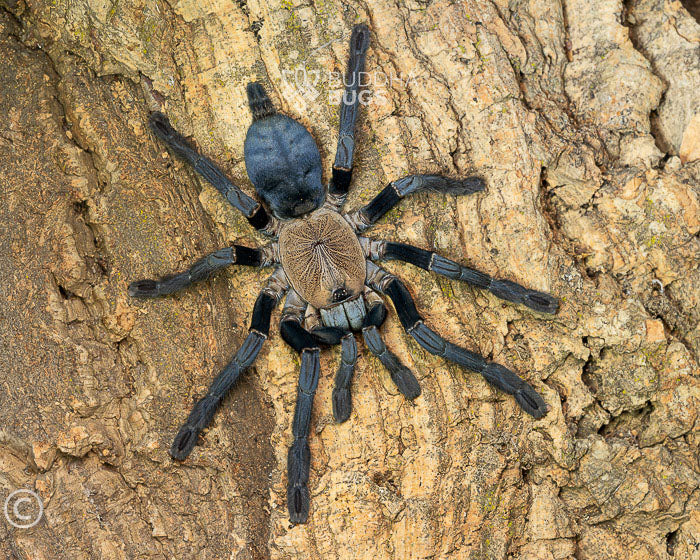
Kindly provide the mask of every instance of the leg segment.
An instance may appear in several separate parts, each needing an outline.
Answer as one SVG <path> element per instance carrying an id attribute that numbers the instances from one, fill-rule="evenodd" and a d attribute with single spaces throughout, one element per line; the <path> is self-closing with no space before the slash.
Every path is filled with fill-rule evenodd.
<path id="1" fill-rule="evenodd" d="M 300 353 L 305 348 L 312 348 L 321 344 L 330 345 L 341 344 L 341 363 L 335 377 L 335 385 L 332 395 L 333 414 L 336 421 L 341 423 L 347 420 L 351 411 L 351 403 L 350 386 L 357 359 L 357 347 L 353 332 L 346 332 L 339 328 L 327 327 L 322 327 L 320 321 L 320 313 L 314 308 L 304 303 L 298 295 L 292 290 L 287 298 L 281 329 L 283 338 Z M 304 328 L 300 325 L 304 316 Z"/>
<path id="2" fill-rule="evenodd" d="M 296 405 L 292 429 L 294 440 L 288 454 L 288 479 L 287 498 L 289 517 L 292 523 L 305 523 L 308 517 L 310 502 L 310 497 L 307 485 L 309 476 L 310 454 L 308 443 L 309 428 L 313 401 L 320 373 L 320 340 L 314 333 L 303 328 L 302 323 L 308 304 L 292 289 L 289 293 L 285 302 L 280 329 L 282 336 L 287 343 L 301 354 L 301 366 Z"/>
<path id="3" fill-rule="evenodd" d="M 363 239 L 361 242 L 367 256 L 371 259 L 394 259 L 409 263 L 426 270 L 488 290 L 499 298 L 515 303 L 519 303 L 539 312 L 554 314 L 558 307 L 558 300 L 549 294 L 529 289 L 509 280 L 495 279 L 484 273 L 461 265 L 436 253 L 401 243 Z"/>
<path id="4" fill-rule="evenodd" d="M 295 290 L 291 289 L 286 299 L 280 324 L 280 333 L 285 342 L 300 353 L 307 348 L 319 347 L 323 345 L 335 345 L 340 343 L 345 332 L 338 328 L 316 326 L 309 331 L 303 325 L 305 312 L 308 304 L 301 298 Z"/>
<path id="5" fill-rule="evenodd" d="M 197 402 L 175 438 L 170 450 L 171 457 L 182 461 L 190 454 L 196 443 L 198 435 L 209 423 L 222 400 L 228 391 L 237 380 L 241 373 L 253 363 L 269 333 L 270 318 L 272 311 L 287 288 L 286 279 L 280 267 L 269 279 L 266 286 L 261 292 L 256 301 L 251 321 L 250 332 L 240 348 L 231 361 L 213 381 L 206 396 Z"/>
<path id="6" fill-rule="evenodd" d="M 215 187 L 232 205 L 242 212 L 252 226 L 264 233 L 271 233 L 274 228 L 273 220 L 261 205 L 242 191 L 227 178 L 221 169 L 208 158 L 202 155 L 178 132 L 174 129 L 166 116 L 159 112 L 153 112 L 149 119 L 149 125 L 156 136 L 167 144 L 170 149 L 178 156 L 192 165 L 196 171 Z"/>
<path id="7" fill-rule="evenodd" d="M 365 343 L 372 353 L 379 359 L 389 372 L 393 381 L 398 389 L 407 399 L 412 400 L 419 396 L 421 392 L 420 386 L 414 375 L 407 367 L 402 364 L 397 356 L 387 349 L 376 327 L 371 326 L 363 329 L 362 333 Z"/>
<path id="8" fill-rule="evenodd" d="M 357 347 L 354 335 L 353 333 L 347 333 L 341 340 L 341 363 L 335 377 L 335 384 L 332 395 L 332 402 L 334 419 L 339 423 L 345 422 L 350 416 L 352 405 L 350 387 L 357 359 Z"/>
<path id="9" fill-rule="evenodd" d="M 389 296 L 392 300 L 404 329 L 427 351 L 450 360 L 479 373 L 492 385 L 513 396 L 524 411 L 536 418 L 541 418 L 547 411 L 547 407 L 541 396 L 525 381 L 513 372 L 498 364 L 486 361 L 483 357 L 451 343 L 447 341 L 425 325 L 410 294 L 402 282 L 392 275 L 373 264 L 368 262 L 368 276 L 370 286 Z"/>
<path id="10" fill-rule="evenodd" d="M 381 217 L 394 207 L 400 200 L 409 194 L 417 192 L 430 191 L 445 193 L 455 195 L 463 195 L 483 191 L 486 185 L 480 177 L 469 177 L 462 179 L 452 179 L 437 175 L 410 175 L 391 183 L 380 192 L 369 204 L 347 216 L 358 232 L 362 232 L 378 221 Z"/>
<path id="11" fill-rule="evenodd" d="M 332 178 L 329 188 L 330 199 L 334 202 L 337 208 L 341 207 L 346 197 L 351 179 L 355 141 L 354 140 L 355 126 L 360 105 L 359 90 L 362 73 L 364 72 L 365 60 L 370 38 L 369 29 L 364 25 L 356 25 L 353 29 L 350 42 L 350 51 L 345 80 L 346 89 L 341 104 L 340 126 L 337 150 L 332 172 Z"/>
<path id="12" fill-rule="evenodd" d="M 386 309 L 383 303 L 377 300 L 368 302 L 369 310 L 365 318 L 365 324 L 362 330 L 363 339 L 369 349 L 388 370 L 397 388 L 407 399 L 412 400 L 419 396 L 421 392 L 420 385 L 412 372 L 402 364 L 398 357 L 387 348 L 379 333 L 378 328 L 384 321 L 386 314 Z"/>
<path id="13" fill-rule="evenodd" d="M 128 286 L 128 294 L 133 297 L 150 298 L 174 293 L 186 287 L 195 282 L 205 279 L 218 270 L 232 264 L 237 264 L 249 266 L 264 266 L 272 263 L 266 248 L 260 249 L 253 249 L 243 246 L 235 245 L 214 252 L 195 262 L 193 266 L 181 273 L 166 276 L 158 280 L 147 279 L 133 282 Z"/>
<path id="14" fill-rule="evenodd" d="M 288 486 L 287 495 L 289 518 L 292 523 L 305 523 L 308 517 L 310 502 L 310 497 L 307 485 L 309 476 L 310 456 L 308 441 L 312 405 L 320 373 L 320 348 L 304 349 L 301 353 L 301 366 L 296 405 L 293 423 L 294 442 L 291 447 L 288 454 Z"/>

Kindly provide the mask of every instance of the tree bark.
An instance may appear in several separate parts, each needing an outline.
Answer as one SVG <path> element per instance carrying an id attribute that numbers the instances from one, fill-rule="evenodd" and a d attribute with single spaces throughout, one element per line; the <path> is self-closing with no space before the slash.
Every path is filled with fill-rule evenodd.
<path id="1" fill-rule="evenodd" d="M 25 530 L 0 522 L 0 554 L 7 558 L 96 559 L 256 559 L 697 558 L 700 542 L 700 367 L 700 96 L 700 27 L 680 3 L 667 0 L 594 0 L 347 2 L 332 1 L 101 2 L 96 0 L 3 0 L 0 11 L 0 211 L 1 215 L 0 498 L 21 487 L 36 490 L 45 508 L 39 524 Z M 359 119 L 354 178 L 347 209 L 366 203 L 391 180 L 416 172 L 484 176 L 487 192 L 460 198 L 425 193 L 406 200 L 371 232 L 372 237 L 413 243 L 489 273 L 560 297 L 563 305 L 552 318 L 503 302 L 486 292 L 396 262 L 385 265 L 409 286 L 428 323 L 447 338 L 519 372 L 543 395 L 551 410 L 535 421 L 477 375 L 424 352 L 401 328 L 393 312 L 382 329 L 388 345 L 418 376 L 423 394 L 411 404 L 400 395 L 377 359 L 362 350 L 353 384 L 353 414 L 340 426 L 332 420 L 331 393 L 340 350 L 324 352 L 310 438 L 312 506 L 308 525 L 289 526 L 286 504 L 286 462 L 300 360 L 278 337 L 275 311 L 271 336 L 257 362 L 234 388 L 187 461 L 173 462 L 166 450 L 191 407 L 243 340 L 264 272 L 234 267 L 174 296 L 143 302 L 127 297 L 128 282 L 181 270 L 207 253 L 230 244 L 259 245 L 265 242 L 219 194 L 167 151 L 148 131 L 147 113 L 160 110 L 251 195 L 242 155 L 249 118 L 244 86 L 255 78 L 264 82 L 277 107 L 306 125 L 319 143 L 326 170 L 331 169 L 337 137 L 338 104 L 351 26 L 362 20 L 373 32 L 367 65 L 370 98 Z"/>

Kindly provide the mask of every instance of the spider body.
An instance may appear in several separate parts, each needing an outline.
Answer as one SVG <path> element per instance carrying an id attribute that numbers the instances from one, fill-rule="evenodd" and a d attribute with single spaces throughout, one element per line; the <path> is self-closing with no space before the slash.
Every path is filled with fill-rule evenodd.
<path id="1" fill-rule="evenodd" d="M 325 207 L 315 211 L 303 219 L 298 219 L 282 225 L 279 237 L 280 261 L 293 288 L 307 303 L 320 310 L 323 317 L 329 316 L 324 309 L 343 300 L 361 294 L 365 284 L 366 272 L 365 257 L 356 234 L 348 223 L 339 213 L 332 209 Z"/>
<path id="2" fill-rule="evenodd" d="M 325 189 L 322 183 L 322 173 L 320 153 L 314 140 L 305 127 L 285 115 L 267 113 L 260 109 L 255 108 L 255 100 L 251 100 L 255 120 L 247 132 L 244 148 L 246 167 L 250 179 L 259 195 L 277 218 L 286 219 L 298 217 L 319 207 L 325 199 Z M 263 88 L 258 84 L 251 84 L 248 88 L 250 96 L 259 95 L 258 90 Z"/>
<path id="3" fill-rule="evenodd" d="M 308 442 L 312 405 L 319 377 L 321 346 L 341 345 L 341 363 L 335 377 L 332 399 L 333 414 L 338 423 L 348 419 L 351 412 L 351 383 L 357 357 L 355 333 L 359 332 L 368 348 L 387 369 L 401 394 L 413 400 L 422 392 L 414 375 L 385 345 L 378 330 L 387 315 L 382 294 L 391 298 L 403 328 L 426 350 L 481 374 L 491 385 L 512 396 L 524 411 L 538 419 L 548 411 L 544 400 L 527 382 L 505 367 L 446 340 L 426 325 L 408 289 L 397 277 L 374 264 L 379 259 L 396 259 L 491 292 L 498 297 L 546 313 L 555 313 L 559 302 L 548 294 L 529 289 L 508 280 L 500 280 L 419 247 L 364 237 L 360 235 L 407 195 L 427 190 L 460 196 L 485 190 L 481 178 L 450 179 L 439 175 L 410 175 L 390 183 L 368 204 L 352 213 L 341 213 L 352 177 L 356 119 L 359 107 L 358 87 L 369 43 L 369 29 L 359 24 L 352 31 L 344 101 L 341 106 L 340 136 L 330 182 L 324 188 L 319 150 L 308 130 L 288 116 L 278 114 L 260 83 L 248 84 L 247 93 L 253 118 L 244 145 L 246 169 L 262 204 L 239 190 L 212 161 L 198 152 L 160 112 L 150 115 L 152 132 L 213 185 L 256 229 L 272 238 L 271 243 L 258 249 L 236 245 L 219 250 L 195 262 L 188 270 L 156 280 L 139 280 L 128 286 L 130 296 L 145 298 L 171 294 L 232 264 L 274 268 L 255 302 L 248 335 L 237 352 L 212 383 L 208 392 L 195 405 L 174 440 L 169 454 L 183 461 L 196 445 L 199 434 L 210 422 L 219 404 L 243 371 L 253 363 L 269 334 L 271 313 L 284 296 L 280 336 L 301 355 L 297 400 L 292 426 L 293 440 L 288 457 L 288 510 L 292 523 L 306 522 L 310 504 L 308 485 L 310 458 Z"/>

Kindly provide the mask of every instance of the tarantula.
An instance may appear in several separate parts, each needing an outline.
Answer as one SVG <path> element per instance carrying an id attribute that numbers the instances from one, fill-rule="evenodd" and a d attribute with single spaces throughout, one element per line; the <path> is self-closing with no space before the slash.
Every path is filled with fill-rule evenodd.
<path id="1" fill-rule="evenodd" d="M 352 31 L 336 157 L 327 189 L 322 185 L 322 167 L 319 149 L 308 130 L 292 118 L 276 112 L 263 87 L 257 81 L 246 86 L 253 121 L 245 136 L 244 153 L 247 173 L 264 205 L 240 191 L 211 160 L 197 152 L 160 112 L 152 113 L 149 123 L 153 132 L 243 213 L 253 227 L 274 239 L 261 249 L 236 245 L 216 251 L 196 262 L 189 270 L 157 280 L 140 280 L 128 285 L 129 295 L 144 298 L 170 294 L 207 277 L 215 271 L 232 264 L 274 268 L 255 302 L 248 336 L 225 369 L 215 378 L 207 394 L 197 402 L 174 440 L 169 454 L 183 461 L 194 448 L 199 434 L 210 422 L 221 401 L 243 371 L 253 363 L 269 333 L 271 312 L 286 293 L 280 326 L 281 337 L 302 356 L 292 432 L 295 439 L 288 453 L 288 510 L 291 523 L 305 523 L 310 505 L 308 486 L 310 455 L 308 441 L 312 404 L 320 373 L 320 347 L 340 344 L 342 358 L 332 395 L 333 416 L 338 423 L 347 420 L 351 411 L 351 382 L 357 357 L 354 332 L 360 332 L 368 348 L 388 370 L 400 393 L 413 400 L 422 392 L 416 378 L 385 345 L 378 330 L 388 313 L 379 293 L 390 297 L 403 327 L 424 349 L 481 374 L 491 385 L 513 396 L 523 410 L 538 419 L 548 411 L 543 398 L 526 382 L 510 370 L 445 340 L 425 324 L 406 286 L 397 277 L 374 264 L 375 259 L 397 259 L 438 274 L 486 289 L 500 298 L 546 313 L 556 313 L 557 299 L 507 280 L 496 279 L 432 252 L 409 245 L 359 236 L 408 194 L 427 190 L 456 195 L 475 193 L 486 189 L 482 178 L 452 179 L 437 175 L 411 175 L 389 183 L 369 204 L 352 213 L 341 213 L 351 181 L 359 100 L 357 95 L 369 45 L 369 29 L 357 24 Z"/>

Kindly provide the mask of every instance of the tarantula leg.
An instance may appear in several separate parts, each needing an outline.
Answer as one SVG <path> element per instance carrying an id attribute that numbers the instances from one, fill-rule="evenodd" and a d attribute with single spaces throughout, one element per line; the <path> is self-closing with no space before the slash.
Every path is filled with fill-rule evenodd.
<path id="1" fill-rule="evenodd" d="M 412 372 L 405 366 L 401 362 L 397 356 L 388 350 L 377 328 L 383 323 L 386 316 L 386 308 L 382 302 L 373 302 L 365 318 L 362 334 L 366 345 L 370 350 L 388 370 L 394 383 L 398 389 L 407 399 L 412 400 L 419 396 L 421 392 L 420 385 Z"/>
<path id="2" fill-rule="evenodd" d="M 237 264 L 249 266 L 264 266 L 272 263 L 269 255 L 271 248 L 254 249 L 237 245 L 233 246 L 218 250 L 204 257 L 196 262 L 186 271 L 176 274 L 166 276 L 158 280 L 146 279 L 133 282 L 128 286 L 128 294 L 133 297 L 150 298 L 174 293 L 186 287 L 195 282 L 205 279 L 218 270 L 232 264 Z"/>
<path id="3" fill-rule="evenodd" d="M 301 325 L 308 305 L 295 290 L 291 289 L 287 295 L 280 323 L 280 334 L 287 344 L 300 353 L 306 348 L 317 347 L 321 345 L 335 345 L 340 343 L 345 331 L 337 328 L 316 326 L 310 331 Z"/>
<path id="4" fill-rule="evenodd" d="M 335 160 L 332 171 L 332 179 L 329 186 L 329 195 L 335 200 L 337 209 L 342 206 L 348 191 L 351 180 L 355 142 L 355 127 L 360 104 L 359 90 L 364 69 L 367 50 L 369 46 L 370 36 L 369 30 L 365 24 L 354 25 L 350 41 L 350 53 L 345 78 L 345 91 L 341 103 L 339 136 Z"/>
<path id="5" fill-rule="evenodd" d="M 409 292 L 400 280 L 372 263 L 368 262 L 368 276 L 370 286 L 389 296 L 394 304 L 400 321 L 407 332 L 427 351 L 457 363 L 480 374 L 493 386 L 513 396 L 524 411 L 536 418 L 540 418 L 546 414 L 548 408 L 541 396 L 525 381 L 515 373 L 501 365 L 487 361 L 481 356 L 447 341 L 424 324 L 423 319 L 416 309 L 415 304 Z"/>
<path id="6" fill-rule="evenodd" d="M 225 395 L 238 379 L 241 373 L 253 363 L 269 333 L 270 318 L 272 311 L 288 287 L 282 269 L 278 268 L 267 281 L 267 285 L 261 292 L 256 301 L 253 312 L 248 336 L 227 366 L 223 370 L 213 381 L 206 395 L 197 402 L 173 441 L 170 451 L 172 457 L 179 460 L 183 460 L 190 454 L 196 443 L 198 435 L 210 422 L 215 412 Z"/>
<path id="7" fill-rule="evenodd" d="M 224 395 L 237 380 L 241 373 L 254 362 L 267 336 L 257 332 L 250 332 L 240 348 L 233 358 L 220 374 L 214 380 L 206 396 L 199 400 L 190 413 L 186 421 L 180 429 L 173 442 L 170 453 L 175 459 L 183 460 L 190 454 L 196 443 L 198 435 L 210 422 Z"/>
<path id="8" fill-rule="evenodd" d="M 289 516 L 291 522 L 296 524 L 305 523 L 308 517 L 310 502 L 310 497 L 307 485 L 309 477 L 310 457 L 308 438 L 313 400 L 317 386 L 320 373 L 320 348 L 304 348 L 301 353 L 301 365 L 296 405 L 292 430 L 295 439 L 288 453 L 288 485 L 287 496 Z"/>
<path id="9" fill-rule="evenodd" d="M 363 338 L 369 349 L 381 362 L 389 372 L 393 381 L 398 389 L 407 399 L 412 400 L 419 396 L 421 392 L 420 385 L 412 372 L 405 366 L 401 362 L 397 356 L 388 350 L 379 333 L 375 326 L 370 326 L 362 329 Z"/>
<path id="10" fill-rule="evenodd" d="M 335 385 L 332 394 L 332 401 L 333 415 L 336 422 L 341 423 L 346 421 L 350 416 L 352 405 L 350 387 L 357 359 L 357 347 L 354 335 L 353 333 L 347 333 L 341 340 L 341 363 L 335 377 Z"/>
<path id="11" fill-rule="evenodd" d="M 410 175 L 395 181 L 386 186 L 371 202 L 362 208 L 346 216 L 349 222 L 354 225 L 358 233 L 366 230 L 390 210 L 403 198 L 412 193 L 426 191 L 432 191 L 455 195 L 464 195 L 479 192 L 485 189 L 484 181 L 479 177 L 474 176 L 461 179 L 454 179 L 436 175 Z"/>
<path id="12" fill-rule="evenodd" d="M 351 408 L 350 385 L 357 357 L 357 349 L 354 335 L 333 327 L 320 327 L 318 311 L 304 301 L 295 290 L 291 289 L 286 300 L 280 325 L 280 333 L 285 342 L 301 354 L 306 349 L 314 348 L 323 345 L 332 345 L 341 344 L 341 364 L 335 378 L 335 385 L 332 396 L 334 417 L 338 423 L 345 421 L 349 417 Z M 301 325 L 304 321 L 307 329 Z"/>
<path id="13" fill-rule="evenodd" d="M 526 288 L 514 282 L 507 280 L 496 279 L 480 271 L 463 266 L 438 254 L 409 245 L 401 243 L 371 240 L 362 238 L 361 243 L 368 257 L 374 259 L 400 260 L 414 265 L 426 270 L 488 290 L 499 298 L 512 302 L 522 304 L 536 311 L 551 314 L 556 313 L 559 303 L 558 299 L 549 294 Z"/>
<path id="14" fill-rule="evenodd" d="M 309 514 L 310 497 L 307 485 L 309 475 L 310 455 L 308 439 L 312 405 L 320 373 L 320 357 L 319 338 L 301 326 L 305 313 L 310 306 L 291 288 L 285 302 L 280 327 L 282 338 L 301 355 L 301 364 L 296 405 L 292 429 L 294 441 L 288 452 L 288 479 L 287 498 L 289 518 L 292 523 L 305 523 Z"/>
<path id="15" fill-rule="evenodd" d="M 272 234 L 273 220 L 262 206 L 230 181 L 219 167 L 207 157 L 199 153 L 179 132 L 174 129 L 166 116 L 159 112 L 153 112 L 149 118 L 149 125 L 156 136 L 168 145 L 175 154 L 192 165 L 196 171 L 210 183 L 235 207 L 242 212 L 252 226 L 264 233 Z"/>
<path id="16" fill-rule="evenodd" d="M 524 411 L 536 418 L 541 418 L 547 411 L 547 407 L 541 396 L 525 381 L 512 371 L 499 364 L 488 362 L 481 356 L 455 345 L 444 339 L 428 327 L 420 320 L 411 327 L 406 329 L 422 347 L 432 353 L 450 360 L 479 373 L 492 385 L 506 393 L 514 396 L 516 401 Z"/>

